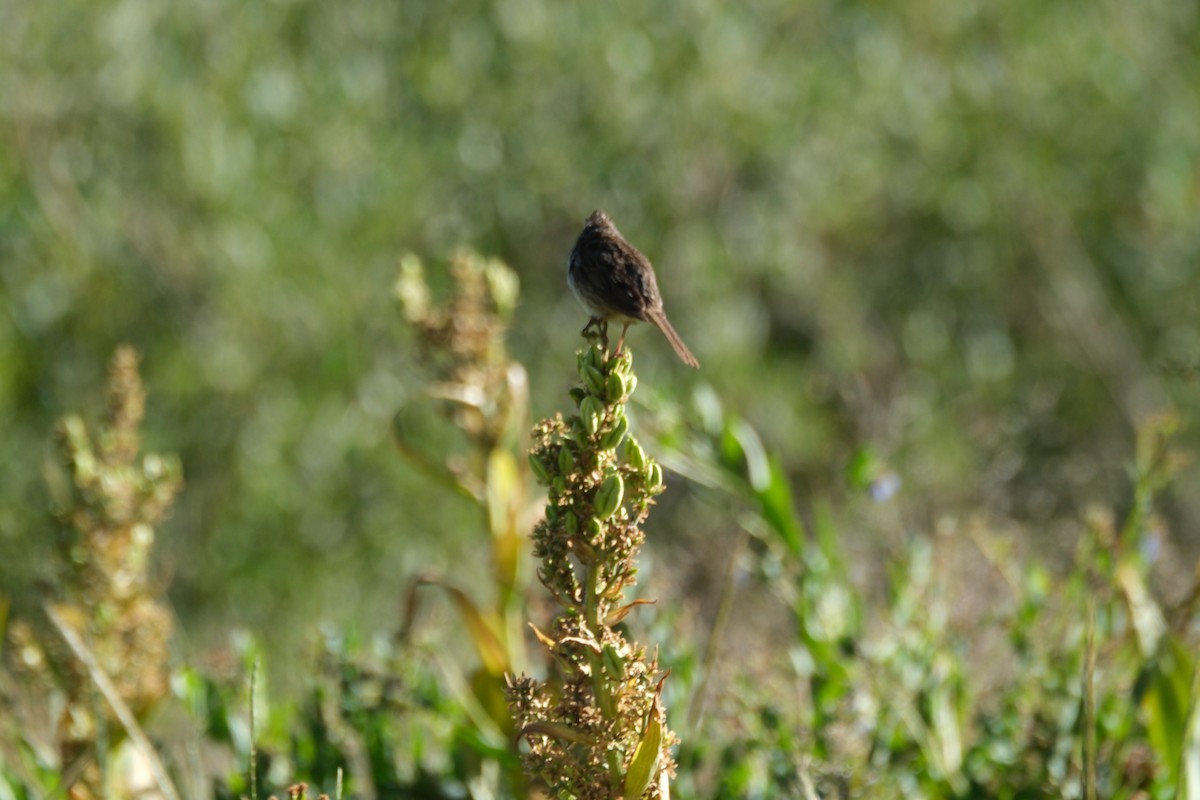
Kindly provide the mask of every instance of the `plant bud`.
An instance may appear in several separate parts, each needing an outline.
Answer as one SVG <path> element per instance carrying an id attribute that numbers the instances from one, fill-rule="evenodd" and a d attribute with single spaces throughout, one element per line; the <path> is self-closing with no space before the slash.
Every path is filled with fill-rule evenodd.
<path id="1" fill-rule="evenodd" d="M 625 450 L 625 457 L 628 464 L 635 470 L 640 471 L 645 467 L 646 461 L 646 457 L 644 451 L 638 442 L 630 435 L 626 443 Z"/>
<path id="2" fill-rule="evenodd" d="M 574 466 L 574 459 L 569 447 L 565 446 L 560 447 L 558 458 L 558 465 L 560 473 L 564 475 L 569 474 L 572 470 Z"/>
<path id="3" fill-rule="evenodd" d="M 619 413 L 617 421 L 613 428 L 603 435 L 600 442 L 602 448 L 611 450 L 616 448 L 624 438 L 628 430 L 629 426 L 628 420 L 623 413 Z"/>
<path id="4" fill-rule="evenodd" d="M 626 395 L 625 386 L 625 379 L 619 371 L 615 370 L 609 374 L 606 384 L 606 398 L 611 403 L 619 402 Z"/>
<path id="5" fill-rule="evenodd" d="M 630 350 L 624 349 L 620 355 L 615 360 L 614 370 L 618 371 L 624 374 L 628 374 L 632 366 L 632 356 Z"/>
<path id="6" fill-rule="evenodd" d="M 586 432 L 590 435 L 596 434 L 600 426 L 604 411 L 604 407 L 600 400 L 593 396 L 587 396 L 580 405 L 580 417 Z"/>
<path id="7" fill-rule="evenodd" d="M 610 473 L 605 479 L 596 493 L 593 503 L 596 517 L 601 520 L 607 519 L 613 515 L 619 507 L 623 496 L 624 485 L 621 476 L 616 473 Z"/>
<path id="8" fill-rule="evenodd" d="M 651 462 L 646 469 L 644 480 L 647 490 L 652 492 L 660 487 L 663 482 L 663 476 L 661 466 L 655 462 Z"/>
<path id="9" fill-rule="evenodd" d="M 581 373 L 587 388 L 592 394 L 603 397 L 605 388 L 605 379 L 600 370 L 587 364 L 583 369 Z"/>
<path id="10" fill-rule="evenodd" d="M 568 511 L 565 516 L 564 521 L 565 529 L 569 535 L 574 536 L 578 533 L 579 524 L 577 515 L 572 511 Z"/>

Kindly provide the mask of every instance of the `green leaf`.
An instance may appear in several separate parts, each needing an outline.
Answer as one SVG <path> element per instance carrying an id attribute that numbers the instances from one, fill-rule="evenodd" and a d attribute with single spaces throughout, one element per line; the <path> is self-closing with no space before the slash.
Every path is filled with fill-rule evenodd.
<path id="1" fill-rule="evenodd" d="M 851 487 L 858 490 L 865 490 L 869 487 L 876 474 L 876 459 L 870 448 L 862 447 L 857 450 L 852 457 L 847 467 L 847 478 Z"/>
<path id="2" fill-rule="evenodd" d="M 754 492 L 759 493 L 768 490 L 771 480 L 769 460 L 762 442 L 754 428 L 744 420 L 739 418 L 732 421 L 727 432 L 733 442 L 726 442 L 727 454 L 739 453 L 744 461 L 745 476 Z M 729 447 L 731 443 L 736 443 L 736 448 Z"/>
<path id="3" fill-rule="evenodd" d="M 758 500 L 762 517 L 784 542 L 792 553 L 799 554 L 804 538 L 802 527 L 795 514 L 789 485 L 778 458 L 768 455 L 758 435 L 752 426 L 743 419 L 735 418 L 728 423 L 722 439 L 722 454 L 726 467 L 735 472 L 742 466 L 751 491 Z"/>
<path id="4" fill-rule="evenodd" d="M 490 452 L 487 467 L 487 476 L 486 497 L 489 525 L 493 537 L 498 538 L 509 535 L 515 531 L 518 510 L 515 506 L 518 496 L 518 472 L 515 458 L 508 450 L 497 448 Z"/>
<path id="5" fill-rule="evenodd" d="M 1144 575 L 1135 561 L 1131 558 L 1125 558 L 1117 567 L 1115 577 L 1125 597 L 1140 650 L 1147 658 L 1158 651 L 1161 638 L 1164 634 L 1167 627 L 1161 610 L 1146 585 Z"/>
<path id="6" fill-rule="evenodd" d="M 1169 635 L 1161 639 L 1159 653 L 1147 666 L 1141 680 L 1141 708 L 1145 715 L 1147 735 L 1160 763 L 1173 773 L 1178 770 L 1183 753 L 1183 746 L 1188 725 L 1187 711 L 1194 706 L 1191 696 L 1194 660 L 1188 649 L 1175 636 Z M 1175 774 L 1173 782 L 1178 782 L 1182 776 Z M 1191 791 L 1198 791 L 1200 787 L 1193 787 Z"/>
<path id="7" fill-rule="evenodd" d="M 1200 695 L 1195 691 L 1198 685 L 1194 680 L 1190 707 L 1187 739 L 1184 743 L 1179 772 L 1180 773 L 1179 790 L 1176 796 L 1180 800 L 1200 800 Z"/>
<path id="8" fill-rule="evenodd" d="M 567 475 L 574 469 L 574 459 L 569 447 L 564 445 L 559 450 L 558 463 L 560 474 Z"/>
<path id="9" fill-rule="evenodd" d="M 499 676 L 510 671 L 510 660 L 508 651 L 503 641 L 495 631 L 502 629 L 500 623 L 482 612 L 465 592 L 437 578 L 424 576 L 417 579 L 410 590 L 410 596 L 421 584 L 426 584 L 438 586 L 446 591 L 455 605 L 462 619 L 472 643 L 475 647 L 486 670 L 492 675 Z M 410 597 L 410 609 L 407 617 L 412 615 L 411 607 L 413 604 Z"/>
<path id="10" fill-rule="evenodd" d="M 636 749 L 625 778 L 623 796 L 627 800 L 634 800 L 643 796 L 654 777 L 661 759 L 662 737 L 662 725 L 656 710 L 652 710 L 646 728 Z"/>
<path id="11" fill-rule="evenodd" d="M 545 485 L 549 483 L 550 477 L 547 467 L 540 457 L 531 452 L 528 457 L 529 465 L 539 483 Z"/>
<path id="12" fill-rule="evenodd" d="M 760 502 L 764 519 L 776 531 L 792 553 L 797 554 L 801 552 L 804 539 L 804 532 L 795 512 L 790 487 L 778 458 L 769 457 L 769 482 L 763 490 L 756 492 Z"/>

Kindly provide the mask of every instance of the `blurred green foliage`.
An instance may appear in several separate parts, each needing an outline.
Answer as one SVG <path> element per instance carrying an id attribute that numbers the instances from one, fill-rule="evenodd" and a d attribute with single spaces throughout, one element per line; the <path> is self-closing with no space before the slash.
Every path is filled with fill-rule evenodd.
<path id="1" fill-rule="evenodd" d="M 54 420 L 92 395 L 116 343 L 130 341 L 144 354 L 148 449 L 178 452 L 188 484 L 160 534 L 159 556 L 190 648 L 224 640 L 233 625 L 259 630 L 271 653 L 306 635 L 313 616 L 365 630 L 395 622 L 404 580 L 422 568 L 487 569 L 479 511 L 394 454 L 388 423 L 428 380 L 389 293 L 401 252 L 441 257 L 462 243 L 514 265 L 523 286 L 509 347 L 529 371 L 534 416 L 556 407 L 583 315 L 565 287 L 565 256 L 584 216 L 601 206 L 656 264 L 670 316 L 706 368 L 686 375 L 645 330 L 630 334 L 643 366 L 642 419 L 694 484 L 676 479 L 657 516 L 649 559 L 692 555 L 674 569 L 679 596 L 711 612 L 711 572 L 727 566 L 734 526 L 715 486 L 742 491 L 764 582 L 772 587 L 799 552 L 818 576 L 832 553 L 820 532 L 836 529 L 846 579 L 831 596 L 797 585 L 795 626 L 836 698 L 838 657 L 858 636 L 826 642 L 804 620 L 840 618 L 853 634 L 873 603 L 902 607 L 907 578 L 889 595 L 878 564 L 913 559 L 910 535 L 982 526 L 1018 540 L 1007 562 L 1030 549 L 1047 555 L 1049 574 L 1075 571 L 1082 520 L 1094 504 L 1124 505 L 1135 430 L 1150 412 L 1171 405 L 1195 417 L 1200 376 L 1200 13 L 1186 0 L 1096 4 L 938 0 L 915 3 L 553 3 L 543 0 L 466 3 L 273 2 L 64 2 L 0 7 L 0 586 L 18 613 L 51 572 L 55 530 L 41 478 Z M 1160 503 L 1151 535 L 1134 537 L 1147 551 L 1149 603 L 1187 590 L 1200 509 L 1196 469 L 1183 470 Z M 759 743 L 794 741 L 767 713 Z M 1157 488 L 1136 480 L 1130 520 Z M 950 691 L 939 714 L 962 714 L 962 697 Z M 739 457 L 752 466 L 739 484 L 727 472 Z M 728 772 L 729 797 L 750 793 Z M 823 503 L 841 523 L 822 528 Z M 862 486 L 892 499 L 869 502 Z"/>
<path id="2" fill-rule="evenodd" d="M 181 453 L 190 485 L 173 526 L 174 591 L 183 611 L 264 621 L 322 604 L 296 580 L 321 581 L 345 609 L 382 602 L 373 590 L 432 554 L 421 534 L 442 521 L 412 498 L 424 486 L 387 452 L 382 423 L 413 382 L 412 365 L 384 291 L 403 249 L 440 255 L 464 242 L 517 267 L 526 289 L 512 348 L 532 369 L 536 413 L 552 395 L 582 316 L 563 286 L 564 258 L 583 216 L 602 205 L 658 265 L 671 317 L 710 367 L 697 379 L 670 371 L 671 381 L 706 380 L 744 413 L 807 489 L 827 485 L 863 442 L 880 450 L 912 488 L 1041 524 L 1113 486 L 1137 416 L 1169 398 L 1195 408 L 1200 262 L 1200 65 L 1195 7 L 1183 0 L 1085 6 L 1023 2 L 648 4 L 299 2 L 174 4 L 124 0 L 8 6 L 0 26 L 0 366 L 0 521 L 10 581 L 32 569 L 23 540 L 41 524 L 36 464 L 51 420 L 91 385 L 116 342 L 131 341 L 146 354 L 152 441 Z M 329 576 L 362 575 L 352 587 Z"/>

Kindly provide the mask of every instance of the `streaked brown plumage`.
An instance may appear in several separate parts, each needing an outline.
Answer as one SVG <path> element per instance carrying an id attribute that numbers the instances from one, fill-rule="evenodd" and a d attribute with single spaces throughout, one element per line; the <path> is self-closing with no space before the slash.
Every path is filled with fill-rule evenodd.
<path id="1" fill-rule="evenodd" d="M 620 352 L 626 332 L 631 325 L 640 321 L 650 322 L 661 330 L 683 362 L 695 368 L 700 365 L 668 321 L 651 263 L 643 254 L 622 237 L 610 218 L 602 211 L 596 210 L 589 217 L 571 252 L 568 264 L 568 282 L 575 295 L 592 316 L 583 333 L 598 325 L 607 342 L 607 321 L 616 320 L 624 325 L 616 350 Z"/>

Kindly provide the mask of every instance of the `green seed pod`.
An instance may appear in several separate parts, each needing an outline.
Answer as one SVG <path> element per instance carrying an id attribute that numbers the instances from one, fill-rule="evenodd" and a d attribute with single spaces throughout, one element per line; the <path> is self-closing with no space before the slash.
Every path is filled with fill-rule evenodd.
<path id="1" fill-rule="evenodd" d="M 603 532 L 603 526 L 601 522 L 594 517 L 589 519 L 588 526 L 588 542 L 595 543 L 599 541 Z"/>
<path id="2" fill-rule="evenodd" d="M 618 418 L 616 423 L 611 430 L 610 430 L 601 437 L 600 444 L 602 448 L 611 450 L 616 448 L 624 438 L 628 430 L 629 426 L 628 420 L 623 413 L 618 413 Z"/>
<path id="3" fill-rule="evenodd" d="M 574 459 L 569 447 L 565 446 L 560 447 L 558 458 L 558 465 L 560 473 L 564 475 L 569 474 L 572 470 L 574 466 Z"/>
<path id="4" fill-rule="evenodd" d="M 645 452 L 637 441 L 631 436 L 626 440 L 625 453 L 626 462 L 635 470 L 640 471 L 644 468 L 646 462 Z"/>
<path id="5" fill-rule="evenodd" d="M 625 380 L 619 371 L 615 370 L 609 374 L 606 384 L 606 398 L 611 403 L 619 402 L 625 395 Z"/>
<path id="6" fill-rule="evenodd" d="M 633 394 L 637 384 L 637 375 L 630 373 L 624 378 L 624 387 L 626 396 Z"/>
<path id="7" fill-rule="evenodd" d="M 598 349 L 594 344 L 589 349 L 585 355 L 583 363 L 584 364 L 598 369 L 603 362 Z"/>
<path id="8" fill-rule="evenodd" d="M 632 354 L 626 347 L 615 360 L 615 364 L 613 366 L 613 370 L 626 374 L 630 372 L 632 365 Z"/>
<path id="9" fill-rule="evenodd" d="M 663 482 L 663 476 L 661 466 L 655 462 L 651 462 L 646 469 L 644 481 L 647 489 L 653 491 L 659 488 Z"/>
<path id="10" fill-rule="evenodd" d="M 586 390 L 581 387 L 573 387 L 569 393 L 576 404 L 578 406 L 587 395 Z"/>
<path id="11" fill-rule="evenodd" d="M 548 483 L 550 479 L 549 472 L 547 466 L 539 456 L 533 453 L 529 453 L 528 459 L 530 467 L 537 479 L 543 485 Z"/>
<path id="12" fill-rule="evenodd" d="M 585 384 L 590 393 L 599 396 L 603 396 L 605 388 L 605 379 L 603 373 L 598 369 L 592 366 L 588 365 L 583 368 L 581 373 Z"/>
<path id="13" fill-rule="evenodd" d="M 610 473 L 605 479 L 596 493 L 593 503 L 596 517 L 601 520 L 607 519 L 613 515 L 618 509 L 622 500 L 624 487 L 622 477 L 617 473 Z"/>
<path id="14" fill-rule="evenodd" d="M 545 511 L 546 518 L 549 523 L 553 524 L 557 522 L 559 518 L 559 510 L 557 506 L 553 504 L 547 504 Z"/>
<path id="15" fill-rule="evenodd" d="M 564 477 L 560 475 L 556 475 L 550 482 L 550 487 L 559 497 L 566 491 L 566 482 Z"/>
<path id="16" fill-rule="evenodd" d="M 584 399 L 580 406 L 580 417 L 583 424 L 584 428 L 589 435 L 595 434 L 598 430 L 600 426 L 604 412 L 604 407 L 600 400 L 593 396 L 589 396 Z"/>
<path id="17" fill-rule="evenodd" d="M 567 511 L 564 519 L 564 523 L 566 530 L 569 535 L 574 536 L 578 533 L 579 527 L 578 517 L 576 515 L 573 511 Z"/>

